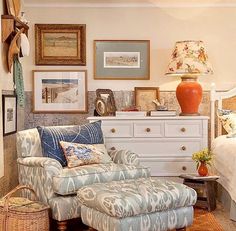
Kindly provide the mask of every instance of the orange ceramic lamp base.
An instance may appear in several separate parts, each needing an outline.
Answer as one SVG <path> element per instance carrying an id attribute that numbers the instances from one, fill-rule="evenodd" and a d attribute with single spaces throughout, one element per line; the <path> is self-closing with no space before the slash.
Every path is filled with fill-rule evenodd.
<path id="1" fill-rule="evenodd" d="M 181 111 L 180 115 L 183 116 L 192 116 L 201 115 L 198 113 L 198 109 L 202 99 L 202 89 L 201 85 L 197 82 L 197 77 L 189 76 L 184 76 L 180 78 L 182 78 L 182 82 L 177 86 L 176 92 L 176 96 L 180 105 L 182 113 Z"/>

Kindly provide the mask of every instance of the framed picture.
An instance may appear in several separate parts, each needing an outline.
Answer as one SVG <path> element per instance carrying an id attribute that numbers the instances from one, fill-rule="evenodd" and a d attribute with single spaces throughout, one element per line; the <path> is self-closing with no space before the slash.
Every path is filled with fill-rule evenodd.
<path id="1" fill-rule="evenodd" d="M 146 80 L 150 79 L 150 40 L 94 40 L 94 79 L 100 79 L 107 80 L 105 79 L 114 80 Z"/>
<path id="2" fill-rule="evenodd" d="M 96 92 L 95 108 L 97 112 L 100 116 L 107 116 L 111 115 L 114 116 L 117 109 L 116 110 L 116 106 L 113 91 L 109 89 L 97 89 Z"/>
<path id="3" fill-rule="evenodd" d="M 33 99 L 33 112 L 36 113 L 87 113 L 88 109 L 87 102 L 87 72 L 79 70 L 78 71 L 74 70 L 63 70 L 54 71 L 47 70 L 43 71 L 33 71 L 33 92 L 34 90 Z"/>
<path id="4" fill-rule="evenodd" d="M 82 65 L 80 66 L 86 65 L 86 24 L 35 24 L 35 59 L 36 65 Z"/>
<path id="5" fill-rule="evenodd" d="M 157 87 L 135 87 L 135 103 L 136 107 L 143 111 L 147 111 L 156 110 L 156 104 L 151 101 L 158 99 L 160 99 L 159 88 Z"/>
<path id="6" fill-rule="evenodd" d="M 2 95 L 3 116 L 3 134 L 4 136 L 16 133 L 17 129 L 17 103 L 16 96 L 12 95 Z"/>

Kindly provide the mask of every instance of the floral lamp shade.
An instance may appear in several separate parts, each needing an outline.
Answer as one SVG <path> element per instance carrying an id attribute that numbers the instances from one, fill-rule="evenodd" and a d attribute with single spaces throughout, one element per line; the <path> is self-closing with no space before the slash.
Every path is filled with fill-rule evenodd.
<path id="1" fill-rule="evenodd" d="M 208 56 L 205 49 L 204 44 L 202 41 L 179 41 L 177 42 L 176 42 L 174 50 L 172 54 L 170 64 L 169 62 L 168 68 L 165 74 L 168 75 L 178 76 L 189 75 L 202 75 L 211 74 L 213 73 L 212 68 L 209 62 L 208 61 Z"/>

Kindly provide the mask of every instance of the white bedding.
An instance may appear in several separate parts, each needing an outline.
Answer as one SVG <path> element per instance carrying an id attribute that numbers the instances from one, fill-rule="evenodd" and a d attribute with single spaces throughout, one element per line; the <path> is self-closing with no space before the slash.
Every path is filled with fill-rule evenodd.
<path id="1" fill-rule="evenodd" d="M 236 202 L 236 138 L 228 138 L 224 135 L 225 136 L 220 136 L 213 140 L 212 145 L 212 151 L 215 156 L 214 157 L 213 168 L 216 174 L 220 176 L 220 178 L 218 181 L 228 192 L 231 196 L 232 200 Z"/>

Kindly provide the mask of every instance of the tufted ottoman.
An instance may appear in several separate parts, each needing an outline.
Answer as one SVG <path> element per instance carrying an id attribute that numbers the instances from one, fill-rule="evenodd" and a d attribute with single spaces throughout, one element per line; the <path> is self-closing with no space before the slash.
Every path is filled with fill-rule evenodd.
<path id="1" fill-rule="evenodd" d="M 193 221 L 193 206 L 196 202 L 197 196 L 196 192 L 192 189 L 182 184 L 172 182 L 163 180 L 159 180 L 151 178 L 141 178 L 134 180 L 114 181 L 107 183 L 101 183 L 83 187 L 79 189 L 77 194 L 79 200 L 82 204 L 81 212 L 81 216 L 83 223 L 99 231 L 162 231 L 174 229 L 181 229 L 191 225 Z"/>

